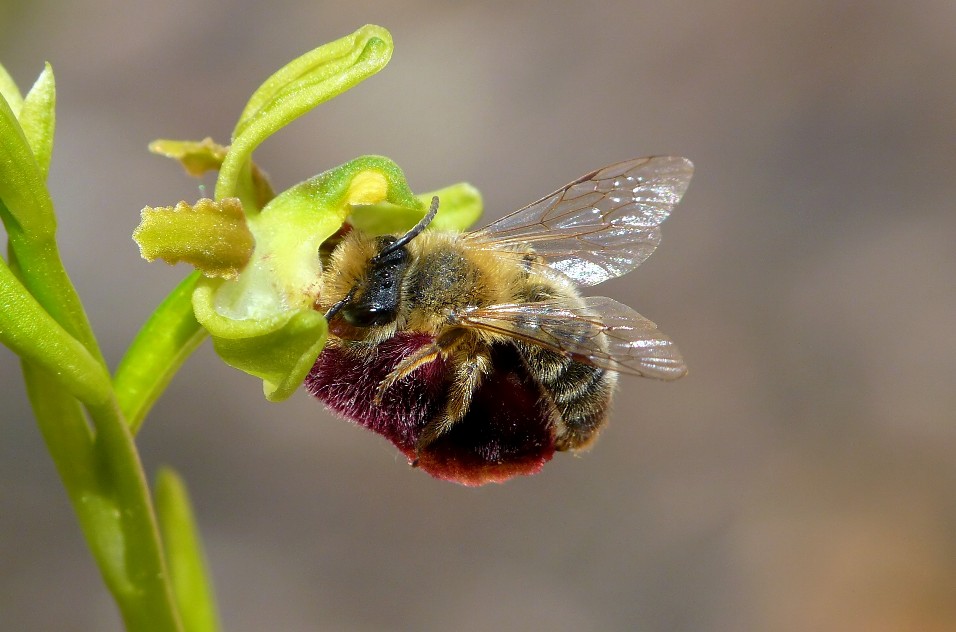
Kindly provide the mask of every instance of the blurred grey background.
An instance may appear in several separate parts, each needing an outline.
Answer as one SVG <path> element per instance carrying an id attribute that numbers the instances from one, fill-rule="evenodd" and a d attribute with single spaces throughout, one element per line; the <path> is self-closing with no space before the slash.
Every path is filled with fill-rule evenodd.
<path id="1" fill-rule="evenodd" d="M 639 155 L 677 153 L 694 159 L 698 171 L 686 198 L 666 224 L 660 250 L 636 272 L 598 288 L 652 318 L 683 347 L 692 374 L 675 384 L 623 379 L 612 421 L 594 450 L 579 458 L 559 454 L 538 476 L 475 490 L 440 482 L 411 469 L 383 439 L 334 418 L 302 392 L 282 405 L 264 402 L 259 382 L 218 362 L 207 345 L 190 360 L 153 412 L 138 440 L 149 473 L 168 463 L 184 474 L 195 500 L 227 630 L 956 630 L 956 213 L 956 4 L 948 0 L 904 2 L 435 2 L 54 2 L 0 2 L 0 58 L 25 90 L 49 59 L 58 79 L 58 128 L 51 178 L 64 258 L 114 365 L 140 324 L 187 270 L 142 262 L 130 237 L 141 207 L 197 198 L 197 185 L 176 164 L 145 152 L 152 138 L 226 138 L 246 99 L 262 80 L 292 57 L 372 21 L 392 30 L 397 51 L 388 69 L 269 140 L 256 155 L 279 190 L 362 153 L 381 153 L 397 160 L 419 192 L 467 179 L 484 191 L 487 219 L 495 218 L 598 166 Z M 28 410 L 14 356 L 0 348 L 0 630 L 117 630 L 120 626 Z"/>

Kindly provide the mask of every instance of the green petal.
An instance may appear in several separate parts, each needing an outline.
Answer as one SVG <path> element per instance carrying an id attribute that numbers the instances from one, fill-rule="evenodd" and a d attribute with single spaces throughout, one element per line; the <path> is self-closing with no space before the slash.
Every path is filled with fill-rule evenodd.
<path id="1" fill-rule="evenodd" d="M 194 177 L 201 177 L 209 171 L 218 171 L 230 148 L 216 143 L 208 137 L 200 141 L 181 141 L 165 139 L 159 139 L 149 143 L 149 150 L 153 153 L 177 160 L 181 163 L 188 174 Z M 255 208 L 260 209 L 273 198 L 275 194 L 267 175 L 253 162 L 251 168 L 251 182 L 256 204 Z"/>
<path id="2" fill-rule="evenodd" d="M 140 247 L 142 257 L 148 261 L 161 259 L 170 264 L 181 262 L 191 264 L 206 275 L 212 277 L 235 278 L 248 262 L 253 252 L 254 239 L 248 227 L 241 204 L 237 198 L 226 198 L 218 202 L 205 198 L 192 205 L 182 201 L 174 207 L 144 208 L 141 213 L 141 224 L 134 230 L 133 238 Z"/>
<path id="3" fill-rule="evenodd" d="M 432 222 L 429 228 L 436 230 L 456 232 L 462 232 L 471 227 L 480 217 L 483 211 L 483 201 L 480 192 L 474 187 L 467 183 L 459 183 L 439 190 L 419 195 L 419 199 L 424 204 L 430 204 L 432 196 L 438 196 L 440 201 L 439 211 Z"/>
<path id="4" fill-rule="evenodd" d="M 217 282 L 203 279 L 192 297 L 197 320 L 210 332 L 216 352 L 229 365 L 262 379 L 264 394 L 271 401 L 280 401 L 290 396 L 304 380 L 323 347 L 327 337 L 327 323 L 320 313 L 313 311 L 286 311 L 267 318 L 236 320 L 225 317 L 215 311 L 215 293 Z"/>

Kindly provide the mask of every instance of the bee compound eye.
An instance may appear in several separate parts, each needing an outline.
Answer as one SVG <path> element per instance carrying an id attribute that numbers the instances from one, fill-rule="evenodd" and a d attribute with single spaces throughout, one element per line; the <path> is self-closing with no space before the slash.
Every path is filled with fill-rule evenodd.
<path id="1" fill-rule="evenodd" d="M 371 306 L 360 305 L 356 306 L 349 306 L 343 309 L 341 313 L 346 322 L 355 327 L 366 328 L 386 325 L 395 319 L 395 311 L 391 309 L 386 309 L 379 306 Z"/>

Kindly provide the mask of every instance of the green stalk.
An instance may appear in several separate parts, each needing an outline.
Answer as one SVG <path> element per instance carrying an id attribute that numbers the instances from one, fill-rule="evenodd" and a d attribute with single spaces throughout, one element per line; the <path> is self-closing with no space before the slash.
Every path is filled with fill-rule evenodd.
<path id="1" fill-rule="evenodd" d="M 159 538 L 141 466 L 131 438 L 113 402 L 89 410 L 96 426 L 96 436 L 91 432 L 79 403 L 61 388 L 55 377 L 25 360 L 22 364 L 28 394 L 41 432 L 60 475 L 85 537 L 106 585 L 113 595 L 128 632 L 167 632 L 181 629 L 160 550 Z"/>
<path id="2" fill-rule="evenodd" d="M 138 432 L 148 412 L 183 363 L 205 338 L 207 333 L 195 319 L 191 299 L 192 293 L 201 275 L 197 271 L 186 278 L 160 305 L 143 326 L 130 346 L 117 368 L 113 380 L 113 385 L 119 405 L 133 434 Z"/>
<path id="3" fill-rule="evenodd" d="M 8 234 L 10 267 L 0 262 L 0 339 L 23 358 L 22 366 L 29 397 L 39 426 L 105 582 L 112 593 L 128 630 L 139 632 L 181 631 L 163 556 L 156 521 L 138 453 L 113 393 L 106 365 L 80 300 L 62 264 L 55 240 L 56 223 L 53 206 L 45 182 L 52 143 L 55 93 L 48 67 L 19 109 L 28 123 L 29 139 L 5 100 L 0 100 L 0 213 Z M 92 432 L 83 413 L 82 401 L 95 427 Z"/>
<path id="4" fill-rule="evenodd" d="M 141 462 L 131 434 L 114 399 L 101 407 L 87 407 L 96 431 L 93 452 L 105 497 L 83 497 L 82 502 L 102 506 L 85 516 L 88 521 L 87 528 L 104 540 L 95 542 L 95 552 L 106 582 L 119 606 L 127 630 L 141 632 L 178 631 L 182 629 L 162 551 L 157 522 Z"/>

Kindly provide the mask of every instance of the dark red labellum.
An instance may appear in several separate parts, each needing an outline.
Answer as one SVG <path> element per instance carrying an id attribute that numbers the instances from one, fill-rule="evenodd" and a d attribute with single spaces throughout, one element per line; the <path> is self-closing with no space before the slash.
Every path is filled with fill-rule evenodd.
<path id="1" fill-rule="evenodd" d="M 372 401 L 378 385 L 400 360 L 433 339 L 427 334 L 402 333 L 362 353 L 331 343 L 320 355 L 305 382 L 307 389 L 336 413 L 387 438 L 414 464 L 434 477 L 472 486 L 505 481 L 517 475 L 535 474 L 554 454 L 554 443 L 547 404 L 542 400 L 539 386 L 528 375 L 515 349 L 508 345 L 499 345 L 493 348 L 494 371 L 476 391 L 469 413 L 447 433 L 416 455 L 415 444 L 426 423 L 443 412 L 451 381 L 446 361 L 440 359 L 423 366 L 388 390 L 378 407 Z"/>

